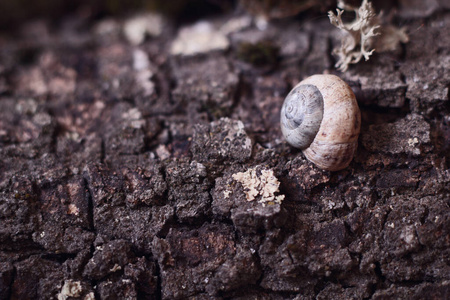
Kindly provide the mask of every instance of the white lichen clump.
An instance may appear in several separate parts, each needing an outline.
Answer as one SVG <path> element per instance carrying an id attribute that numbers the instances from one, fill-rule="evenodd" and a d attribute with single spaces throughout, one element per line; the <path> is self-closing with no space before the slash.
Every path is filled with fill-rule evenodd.
<path id="1" fill-rule="evenodd" d="M 374 51 L 382 52 L 395 50 L 401 42 L 405 43 L 409 40 L 404 28 L 399 29 L 389 25 L 385 26 L 381 24 L 381 17 L 375 13 L 373 6 L 368 0 L 363 0 L 359 8 L 347 4 L 342 0 L 338 0 L 338 7 L 342 8 L 337 10 L 337 15 L 330 11 L 328 14 L 331 24 L 342 30 L 346 33 L 343 39 L 340 47 L 333 50 L 333 54 L 338 55 L 338 59 L 336 66 L 339 70 L 345 72 L 348 68 L 349 64 L 357 64 L 363 57 L 367 61 Z M 344 23 L 341 18 L 344 11 L 351 11 L 355 13 L 355 21 L 348 23 Z"/>
<path id="2" fill-rule="evenodd" d="M 151 13 L 147 13 L 140 15 L 134 16 L 129 19 L 124 23 L 123 28 L 124 35 L 131 44 L 136 45 L 143 43 L 147 35 L 155 37 L 159 36 L 161 34 L 164 27 L 164 21 L 161 15 Z"/>
<path id="3" fill-rule="evenodd" d="M 274 175 L 273 170 L 263 169 L 258 173 L 257 168 L 251 168 L 244 172 L 239 172 L 232 175 L 233 179 L 241 183 L 244 188 L 244 192 L 246 196 L 247 201 L 253 201 L 258 198 L 258 202 L 263 204 L 264 207 L 267 204 L 280 204 L 285 197 L 284 195 L 274 195 L 279 192 L 279 187 L 280 183 Z"/>
<path id="4" fill-rule="evenodd" d="M 57 296 L 57 300 L 65 300 L 69 298 L 70 297 L 80 297 L 82 291 L 82 287 L 80 281 L 66 280 L 60 292 Z"/>
<path id="5" fill-rule="evenodd" d="M 226 50 L 229 46 L 229 41 L 225 35 L 214 27 L 212 23 L 205 21 L 200 21 L 193 25 L 184 27 L 180 29 L 176 38 L 172 43 L 170 51 L 172 55 L 191 56 L 206 53 L 213 51 L 219 51 Z"/>

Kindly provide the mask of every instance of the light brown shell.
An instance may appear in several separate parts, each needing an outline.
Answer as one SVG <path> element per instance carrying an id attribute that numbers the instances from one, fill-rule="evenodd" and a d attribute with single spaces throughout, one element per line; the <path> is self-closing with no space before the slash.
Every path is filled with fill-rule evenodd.
<path id="1" fill-rule="evenodd" d="M 323 100 L 323 116 L 318 131 L 313 140 L 308 147 L 302 149 L 306 158 L 321 168 L 326 170 L 335 171 L 346 168 L 350 163 L 356 151 L 361 122 L 360 111 L 354 94 L 350 87 L 342 80 L 338 77 L 334 75 L 313 75 L 300 82 L 293 90 L 293 91 L 300 86 L 309 85 L 314 85 L 321 93 Z"/>

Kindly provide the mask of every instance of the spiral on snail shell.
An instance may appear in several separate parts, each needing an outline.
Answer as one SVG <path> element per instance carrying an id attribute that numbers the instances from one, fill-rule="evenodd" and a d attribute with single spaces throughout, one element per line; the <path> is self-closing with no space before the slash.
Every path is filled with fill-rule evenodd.
<path id="1" fill-rule="evenodd" d="M 307 159 L 323 169 L 333 171 L 344 169 L 350 164 L 356 150 L 361 121 L 359 108 L 354 94 L 350 87 L 341 79 L 334 75 L 313 75 L 298 83 L 286 97 L 281 110 L 281 128 L 284 136 L 289 144 L 302 150 Z"/>

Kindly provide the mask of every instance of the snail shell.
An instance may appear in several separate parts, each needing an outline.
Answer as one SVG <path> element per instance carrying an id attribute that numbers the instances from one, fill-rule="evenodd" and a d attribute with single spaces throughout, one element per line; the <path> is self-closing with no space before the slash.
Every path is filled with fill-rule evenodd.
<path id="1" fill-rule="evenodd" d="M 360 130 L 361 119 L 358 105 L 354 93 L 345 82 L 335 75 L 314 75 L 302 81 L 293 88 L 286 98 L 281 110 L 281 128 L 284 136 L 289 144 L 302 150 L 306 158 L 321 168 L 326 170 L 335 171 L 343 169 L 349 165 L 357 148 L 357 141 Z"/>

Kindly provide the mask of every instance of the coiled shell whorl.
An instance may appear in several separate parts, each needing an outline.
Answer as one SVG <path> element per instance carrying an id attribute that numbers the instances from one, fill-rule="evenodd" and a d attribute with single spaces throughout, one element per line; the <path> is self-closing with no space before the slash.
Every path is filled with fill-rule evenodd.
<path id="1" fill-rule="evenodd" d="M 361 122 L 359 109 L 355 96 L 351 89 L 345 82 L 335 75 L 312 75 L 295 86 L 285 99 L 281 111 L 281 128 L 284 136 L 289 144 L 302 150 L 307 159 L 323 169 L 333 171 L 341 170 L 349 165 L 356 151 Z"/>

